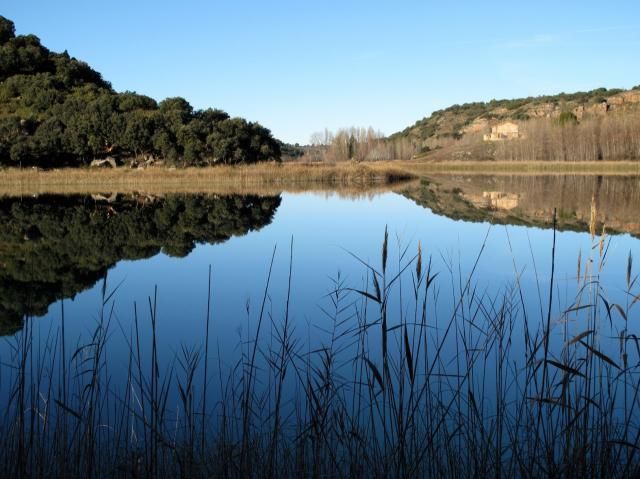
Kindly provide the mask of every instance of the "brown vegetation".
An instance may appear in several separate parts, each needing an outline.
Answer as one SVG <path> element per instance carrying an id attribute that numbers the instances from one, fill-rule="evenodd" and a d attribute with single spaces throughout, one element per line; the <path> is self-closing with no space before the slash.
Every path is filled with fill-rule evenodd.
<path id="1" fill-rule="evenodd" d="M 268 163 L 240 166 L 220 166 L 208 168 L 188 168 L 184 169 L 152 168 L 144 170 L 134 170 L 123 168 L 103 170 L 72 168 L 43 171 L 34 169 L 12 169 L 0 170 L 0 196 L 27 195 L 49 193 L 87 193 L 111 191 L 126 192 L 144 191 L 155 193 L 185 192 L 274 194 L 284 191 L 333 190 L 348 192 L 361 192 L 383 187 L 387 190 L 389 185 L 413 179 L 414 175 L 389 163 L 358 164 L 353 162 L 345 162 L 337 164 L 312 164 L 298 163 L 290 164 Z"/>
<path id="2" fill-rule="evenodd" d="M 71 168 L 48 170 L 26 169 L 0 169 L 0 196 L 34 195 L 47 193 L 72 194 L 117 192 L 180 193 L 257 194 L 271 195 L 286 191 L 334 191 L 347 194 L 369 193 L 403 186 L 419 177 L 436 173 L 448 173 L 463 172 L 469 174 L 499 175 L 528 174 L 617 175 L 640 175 L 640 163 L 636 161 L 593 161 L 589 162 L 525 161 L 405 161 L 398 160 L 357 163 L 352 161 L 329 163 L 288 162 L 283 164 L 267 163 L 255 165 L 176 169 L 157 167 L 144 170 Z"/>
<path id="3" fill-rule="evenodd" d="M 529 175 L 533 174 L 560 175 L 568 174 L 575 175 L 640 175 L 640 161 L 588 161 L 572 162 L 550 161 L 509 161 L 477 160 L 473 159 L 461 160 L 450 159 L 446 160 L 434 160 L 435 156 L 430 155 L 427 159 L 423 158 L 417 161 L 397 162 L 399 167 L 416 175 L 430 174 L 435 172 L 442 173 L 464 172 L 470 174 L 511 175 L 516 174 Z"/>
<path id="4" fill-rule="evenodd" d="M 348 160 L 367 161 L 424 159 L 465 161 L 488 160 L 526 162 L 582 162 L 640 160 L 640 109 L 635 108 L 635 103 L 628 107 L 609 110 L 607 104 L 602 104 L 608 108 L 575 109 L 578 113 L 568 110 L 545 117 L 499 123 L 482 118 L 455 134 L 435 134 L 425 139 L 415 135 L 394 135 L 388 138 L 370 128 L 350 128 L 338 130 L 335 134 L 326 130 L 311 136 L 312 146 L 307 148 L 302 159 L 308 162 L 336 162 Z M 516 129 L 506 134 L 498 133 L 505 125 Z M 493 133 L 487 134 L 490 128 Z"/>
<path id="5" fill-rule="evenodd" d="M 540 161 L 544 160 L 561 161 L 640 160 L 640 112 L 633 113 L 619 113 L 602 116 L 591 116 L 579 122 L 573 116 L 573 121 L 561 121 L 549 118 L 530 120 L 522 124 L 524 137 L 518 140 L 496 143 L 494 156 L 496 160 L 515 161 Z"/>
<path id="6" fill-rule="evenodd" d="M 420 149 L 418 142 L 410 138 L 398 138 L 392 141 L 384 137 L 382 133 L 371 128 L 363 128 L 351 127 L 338 130 L 335 134 L 326 129 L 322 132 L 317 132 L 311 135 L 311 145 L 306 151 L 303 160 L 313 162 L 335 162 L 351 160 L 364 161 L 371 161 L 394 160 L 400 159 L 405 160 L 411 159 Z"/>
<path id="7" fill-rule="evenodd" d="M 640 107 L 640 88 L 636 87 L 628 91 L 616 89 L 610 90 L 602 88 L 587 92 L 563 93 L 556 95 L 484 102 L 467 103 L 462 105 L 453 105 L 443 110 L 436 111 L 402 131 L 394 134 L 390 138 L 410 137 L 420 141 L 432 149 L 438 147 L 443 139 L 458 139 L 471 133 L 488 133 L 488 129 L 500 122 L 511 121 L 523 122 L 531 119 L 552 118 L 557 119 L 570 113 L 580 121 L 585 117 L 606 115 L 614 113 L 637 111 Z"/>
<path id="8" fill-rule="evenodd" d="M 497 224 L 513 224 L 548 227 L 554 211 L 557 210 L 557 227 L 562 230 L 589 231 L 589 225 L 593 220 L 597 221 L 598 232 L 604 224 L 609 233 L 628 233 L 640 238 L 640 219 L 636 208 L 640 201 L 640 176 L 624 175 L 540 175 L 510 174 L 492 175 L 459 173 L 431 173 L 420 181 L 418 186 L 410 186 L 402 193 L 417 203 L 430 209 L 436 214 L 467 221 L 485 221 Z M 597 207 L 598 218 L 592 218 L 593 206 Z"/>

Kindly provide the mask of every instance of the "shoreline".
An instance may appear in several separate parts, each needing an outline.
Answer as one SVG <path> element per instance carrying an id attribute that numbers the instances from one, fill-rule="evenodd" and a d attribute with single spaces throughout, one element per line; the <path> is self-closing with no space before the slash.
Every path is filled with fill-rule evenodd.
<path id="1" fill-rule="evenodd" d="M 13 196 L 47 194 L 74 194 L 108 192 L 201 193 L 231 194 L 236 193 L 271 194 L 283 192 L 330 191 L 353 193 L 362 193 L 374 190 L 391 190 L 393 186 L 410 182 L 431 174 L 504 175 L 640 175 L 640 162 L 633 161 L 565 162 L 523 162 L 397 160 L 373 162 L 348 162 L 331 164 L 301 163 L 266 163 L 237 166 L 221 166 L 194 168 L 179 168 L 153 167 L 141 170 L 120 167 L 115 169 L 77 168 L 65 168 L 48 170 L 8 168 L 0 170 L 0 196 Z"/>
<path id="2" fill-rule="evenodd" d="M 392 186 L 403 185 L 417 180 L 417 176 L 392 164 L 360 164 L 348 162 L 343 164 L 323 165 L 293 163 L 287 164 L 267 163 L 239 166 L 221 166 L 198 168 L 173 168 L 159 167 L 136 170 L 122 167 L 114 169 L 76 168 L 65 168 L 49 170 L 25 169 L 15 168 L 0 170 L 0 197 L 47 194 L 83 194 L 111 192 L 128 193 L 133 192 L 172 193 L 252 194 L 269 195 L 287 192 L 322 191 L 355 194 L 390 190 Z"/>
<path id="3" fill-rule="evenodd" d="M 543 161 L 527 162 L 513 161 L 475 160 L 429 160 L 421 158 L 413 160 L 399 162 L 399 166 L 404 165 L 406 171 L 428 173 L 464 173 L 476 175 L 498 175 L 502 174 L 515 175 L 563 175 L 567 174 L 578 175 L 640 175 L 640 161 L 595 161 L 573 162 Z"/>

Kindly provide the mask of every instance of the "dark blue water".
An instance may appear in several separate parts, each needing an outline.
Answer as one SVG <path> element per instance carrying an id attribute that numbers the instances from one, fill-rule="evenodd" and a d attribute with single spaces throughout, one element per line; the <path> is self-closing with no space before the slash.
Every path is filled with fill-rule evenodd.
<path id="1" fill-rule="evenodd" d="M 363 289 L 368 271 L 354 256 L 379 269 L 384 229 L 389 231 L 389 269 L 397 271 L 399 254 L 405 251 L 402 265 L 415 255 L 420 241 L 424 261 L 431 256 L 433 270 L 440 273 L 439 286 L 444 307 L 453 294 L 451 284 L 466 280 L 477 260 L 474 280 L 478 289 L 495 293 L 518 279 L 531 304 L 539 303 L 538 286 L 546 303 L 550 273 L 553 232 L 550 228 L 492 224 L 488 221 L 466 222 L 438 215 L 395 192 L 353 199 L 335 194 L 283 194 L 270 222 L 216 244 L 209 244 L 196 237 L 194 249 L 183 257 L 170 256 L 162 252 L 141 260 L 120 260 L 108 268 L 107 287 L 109 292 L 118 287 L 113 297 L 114 327 L 130 332 L 135 302 L 140 313 L 148 313 L 148 300 L 157 287 L 158 335 L 163 353 L 172 354 L 180 344 L 200 342 L 207 309 L 208 270 L 212 266 L 212 323 L 216 336 L 224 349 L 234 348 L 240 336 L 251 330 L 251 320 L 261 306 L 272 254 L 276 249 L 266 307 L 275 316 L 282 315 L 286 300 L 291 242 L 293 259 L 290 315 L 293 322 L 301 327 L 323 323 L 324 316 L 320 309 L 326 302 L 323 298 L 332 289 L 332 280 L 339 275 L 350 287 Z M 588 232 L 557 232 L 556 257 L 556 291 L 561 304 L 570 305 L 574 295 L 578 255 L 582 253 L 583 261 L 596 250 L 592 249 L 594 242 Z M 96 284 L 64 300 L 67 333 L 71 338 L 92 332 L 99 315 L 103 283 L 100 279 Z M 624 287 L 628 254 L 639 250 L 640 240 L 627 234 L 608 236 L 607 263 L 599 278 L 610 294 L 618 294 Z M 61 302 L 54 301 L 46 314 L 34 320 L 42 332 L 57 327 L 61 316 Z M 75 238 L 69 237 L 64 239 L 72 244 Z M 25 281 L 25 289 L 32 287 Z"/>
<path id="2" fill-rule="evenodd" d="M 0 360 L 5 364 L 16 364 L 15 346 L 24 342 L 24 320 L 39 359 L 47 356 L 60 338 L 63 316 L 68 354 L 90 341 L 99 324 L 107 328 L 108 352 L 104 357 L 113 389 L 125 383 L 137 324 L 142 358 L 151 357 L 151 310 L 155 310 L 158 355 L 162 369 L 174 368 L 185 347 L 203 354 L 211 267 L 210 337 L 210 366 L 215 371 L 220 364 L 226 375 L 251 354 L 251 340 L 261 327 L 258 363 L 265 365 L 268 345 L 275 345 L 286 314 L 301 350 L 311 351 L 330 342 L 337 333 L 345 345 L 344 357 L 354 356 L 346 339 L 366 310 L 368 323 L 378 320 L 375 304 L 364 305 L 362 291 L 375 292 L 369 267 L 382 271 L 381 253 L 385 229 L 389 234 L 386 278 L 390 280 L 403 270 L 388 299 L 389 328 L 416 315 L 411 296 L 415 262 L 411 264 L 421 245 L 423 272 L 431 261 L 431 274 L 439 274 L 429 293 L 428 316 L 434 344 L 439 343 L 443 325 L 453 316 L 481 323 L 498 314 L 490 308 L 508 298 L 514 306 L 511 354 L 522 361 L 525 321 L 530 331 L 541 330 L 547 318 L 554 237 L 552 210 L 557 207 L 573 212 L 569 219 L 558 218 L 555 247 L 551 345 L 555 348 L 587 327 L 585 318 L 573 318 L 562 313 L 573 306 L 581 284 L 576 278 L 579 257 L 581 276 L 588 267 L 610 304 L 629 305 L 626 276 L 629 254 L 640 259 L 640 239 L 628 233 L 606 234 L 600 251 L 601 222 L 611 216 L 619 229 L 635 233 L 633 218 L 625 223 L 624 213 L 599 211 L 598 235 L 593 239 L 578 207 L 564 197 L 556 207 L 552 195 L 544 208 L 503 210 L 470 206 L 469 201 L 461 203 L 467 210 L 446 216 L 444 200 L 424 205 L 425 194 L 393 192 L 369 195 L 349 195 L 305 193 L 262 198 L 246 197 L 187 196 L 160 198 L 147 203 L 124 196 L 114 205 L 86 198 L 5 199 L 0 290 L 5 337 L 0 341 Z M 621 361 L 616 346 L 619 319 L 614 309 L 615 324 L 603 338 L 602 350 Z M 329 295 L 340 285 L 343 297 L 337 327 Z M 453 333 L 446 341 L 445 355 L 455 361 L 459 345 Z M 380 359 L 379 330 L 371 330 L 372 360 Z M 10 388 L 11 369 L 3 368 L 3 396 Z M 544 201 L 529 194 L 520 201 Z M 81 239 L 81 231 L 90 231 L 89 239 Z M 604 195 L 601 204 L 617 201 Z M 590 300 L 584 293 L 580 305 Z"/>

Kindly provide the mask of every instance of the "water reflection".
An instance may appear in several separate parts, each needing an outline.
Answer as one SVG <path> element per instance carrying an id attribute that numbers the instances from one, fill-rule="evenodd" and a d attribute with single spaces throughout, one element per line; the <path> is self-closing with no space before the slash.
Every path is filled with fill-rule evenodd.
<path id="1" fill-rule="evenodd" d="M 508 175 L 500 176 L 472 175 L 433 175 L 428 178 L 423 178 L 419 187 L 405 190 L 405 195 L 436 213 L 454 219 L 469 221 L 491 221 L 501 224 L 527 225 L 549 227 L 553 210 L 557 209 L 558 225 L 561 230 L 588 231 L 592 207 L 596 209 L 599 229 L 604 224 L 609 232 L 627 233 L 640 237 L 640 219 L 638 213 L 640 202 L 640 178 L 617 176 L 571 176 L 567 175 L 541 176 Z"/>
<path id="2" fill-rule="evenodd" d="M 233 236 L 241 236 L 271 223 L 281 203 L 281 195 L 195 195 L 95 194 L 91 196 L 44 196 L 0 199 L 0 334 L 11 334 L 20 329 L 24 316 L 44 316 L 53 302 L 63 298 L 71 298 L 94 285 L 119 261 L 149 258 L 161 252 L 173 257 L 185 258 L 198 243 L 221 243 Z M 466 221 L 469 225 L 438 222 L 439 237 L 452 239 L 472 223 L 489 221 L 495 223 L 550 228 L 554 207 L 558 212 L 558 225 L 561 230 L 588 231 L 593 204 L 597 212 L 598 232 L 605 223 L 608 232 L 621 232 L 640 237 L 638 209 L 640 202 L 640 179 L 635 177 L 569 176 L 517 176 L 445 175 L 439 174 L 403 186 L 403 195 L 428 208 L 439 217 Z M 303 210 L 293 226 L 286 222 L 286 212 L 280 222 L 287 226 L 281 237 L 300 236 L 313 230 L 313 248 L 297 252 L 309 265 L 334 259 L 320 256 L 324 243 L 358 250 L 368 243 L 360 240 L 383 229 L 385 224 L 422 224 L 426 217 L 410 212 L 406 205 L 374 190 L 369 193 L 357 192 L 336 197 L 326 194 L 307 203 L 300 196 L 291 198 L 291 205 Z M 371 202 L 374 208 L 357 206 L 362 202 Z M 354 204 L 352 214 L 345 196 Z M 366 248 L 378 248 L 374 240 Z M 472 243 L 469 235 L 465 233 L 466 243 Z"/>
<path id="3" fill-rule="evenodd" d="M 564 414 L 568 409 L 599 423 L 605 406 L 612 412 L 604 429 L 623 430 L 619 416 L 637 425 L 637 389 L 624 389 L 638 369 L 637 326 L 631 319 L 630 281 L 638 270 L 629 259 L 637 254 L 640 241 L 628 235 L 606 236 L 606 268 L 597 237 L 571 231 L 554 233 L 544 228 L 557 207 L 562 228 L 586 229 L 593 196 L 601 220 L 632 232 L 638 196 L 636 178 L 489 178 L 457 176 L 428 178 L 404 192 L 416 202 L 394 193 L 353 198 L 307 193 L 269 197 L 143 196 L 58 197 L 0 201 L 1 305 L 13 297 L 14 330 L 21 314 L 39 314 L 31 301 L 43 299 L 41 312 L 54 299 L 90 286 L 111 266 L 107 291 L 124 284 L 108 303 L 109 320 L 102 321 L 101 283 L 71 300 L 51 307 L 49 314 L 30 322 L 13 338 L 0 341 L 0 385 L 20 384 L 21 371 L 42 371 L 22 397 L 10 387 L 0 390 L 0 404 L 13 425 L 12 403 L 35 412 L 45 400 L 66 407 L 52 410 L 46 421 L 30 414 L 37 432 L 61 417 L 75 428 L 105 428 L 105 444 L 141 444 L 158 431 L 170 431 L 166 437 L 189 444 L 190 430 L 225 430 L 242 431 L 242 404 L 249 404 L 250 428 L 262 437 L 277 414 L 289 418 L 282 431 L 312 430 L 316 426 L 297 414 L 317 398 L 356 413 L 328 415 L 337 421 L 328 427 L 337 432 L 345 416 L 363 438 L 376 437 L 388 418 L 399 416 L 388 407 L 405 392 L 425 398 L 417 409 L 408 406 L 405 422 L 424 417 L 444 434 L 438 441 L 450 442 L 449 432 L 466 423 L 464 438 L 495 427 L 498 409 L 514 443 L 549 450 L 543 435 L 531 437 L 545 421 L 543 431 L 575 426 L 568 435 L 582 438 L 584 423 Z M 240 435 L 214 435 L 209 443 L 230 444 L 236 450 Z M 152 377 L 167 385 L 165 400 L 156 400 Z M 201 391 L 209 391 L 203 407 L 190 408 L 185 396 L 199 399 Z M 462 443 L 454 454 L 459 458 L 478 444 L 474 440 Z M 100 355 L 99 375 L 84 366 L 88 359 Z M 557 409 L 563 391 L 572 391 L 570 407 Z M 624 436 L 613 436 L 632 445 L 638 430 L 632 426 Z M 480 221 L 534 225 L 541 227 L 494 227 Z M 549 337 L 550 361 L 543 360 L 542 337 Z M 416 438 L 416 451 L 437 435 Z M 96 387 L 107 399 L 88 402 Z M 384 230 L 389 229 L 389 249 L 381 247 Z M 131 427 L 110 426 L 131 416 Z M 169 406 L 158 418 L 155 412 L 162 401 Z M 587 304 L 594 297 L 599 304 L 596 314 Z M 213 270 L 211 295 L 207 275 L 210 264 Z M 55 345 L 66 343 L 69 359 Z M 94 347 L 97 332 L 106 346 Z M 371 427 L 369 411 L 378 411 L 375 422 Z M 539 406 L 556 408 L 538 416 Z M 74 374 L 59 374 L 63 363 Z M 92 418 L 86 410 L 106 412 Z M 371 267 L 382 273 L 376 283 Z M 270 224 L 254 234 L 243 233 Z M 113 398 L 115 407 L 101 407 Z M 634 369 L 618 374 L 629 363 Z M 145 261 L 117 261 L 144 257 Z M 50 399 L 39 391 L 53 391 Z M 507 446 L 504 458 L 515 448 Z"/>
<path id="4" fill-rule="evenodd" d="M 233 236 L 240 236 L 269 224 L 281 202 L 280 196 L 234 196 L 176 195 L 164 197 L 144 195 L 115 195 L 72 196 L 44 196 L 36 198 L 0 199 L 0 318 L 0 334 L 10 334 L 20 329 L 23 316 L 40 316 L 46 314 L 49 305 L 58 299 L 71 297 L 95 284 L 119 260 L 150 258 L 161 251 L 170 256 L 183 257 L 192 251 L 196 243 L 221 243 Z"/>

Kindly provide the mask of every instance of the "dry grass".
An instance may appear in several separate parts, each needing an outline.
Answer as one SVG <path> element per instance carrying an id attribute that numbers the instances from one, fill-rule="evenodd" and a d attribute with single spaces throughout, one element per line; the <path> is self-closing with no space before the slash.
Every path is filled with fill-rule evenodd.
<path id="1" fill-rule="evenodd" d="M 515 174 L 630 175 L 640 175 L 640 162 L 627 161 L 567 162 L 540 161 L 536 162 L 464 161 L 431 161 L 420 159 L 407 161 L 402 160 L 370 162 L 306 163 L 298 162 L 281 164 L 275 163 L 266 163 L 254 165 L 180 169 L 158 168 L 135 170 L 120 168 L 114 170 L 77 168 L 47 170 L 25 169 L 0 169 L 0 196 L 14 196 L 48 194 L 85 194 L 115 191 L 125 193 L 144 191 L 153 194 L 180 193 L 250 194 L 271 195 L 283 192 L 318 191 L 334 191 L 347 194 L 359 194 L 391 190 L 391 186 L 406 186 L 406 182 L 432 173 L 456 173 L 492 175 Z"/>
<path id="2" fill-rule="evenodd" d="M 396 163 L 399 169 L 418 175 L 436 172 L 441 173 L 456 173 L 463 172 L 469 174 L 552 174 L 595 175 L 640 175 L 640 161 L 593 161 L 575 162 L 541 161 L 462 161 L 455 160 L 437 161 L 430 161 L 422 158 L 410 161 L 400 161 Z"/>
<path id="3" fill-rule="evenodd" d="M 390 185 L 399 182 L 414 179 L 413 175 L 389 163 L 381 164 L 373 163 L 365 165 L 347 162 L 334 164 L 280 164 L 274 163 L 240 166 L 223 166 L 208 168 L 192 168 L 180 169 L 154 168 L 143 170 L 134 170 L 123 168 L 105 170 L 68 168 L 43 171 L 31 169 L 7 169 L 0 171 L 0 195 L 10 196 L 55 193 L 77 194 L 109 191 L 128 192 L 143 191 L 154 193 L 276 194 L 285 191 L 330 190 L 334 191 L 361 192 Z"/>

